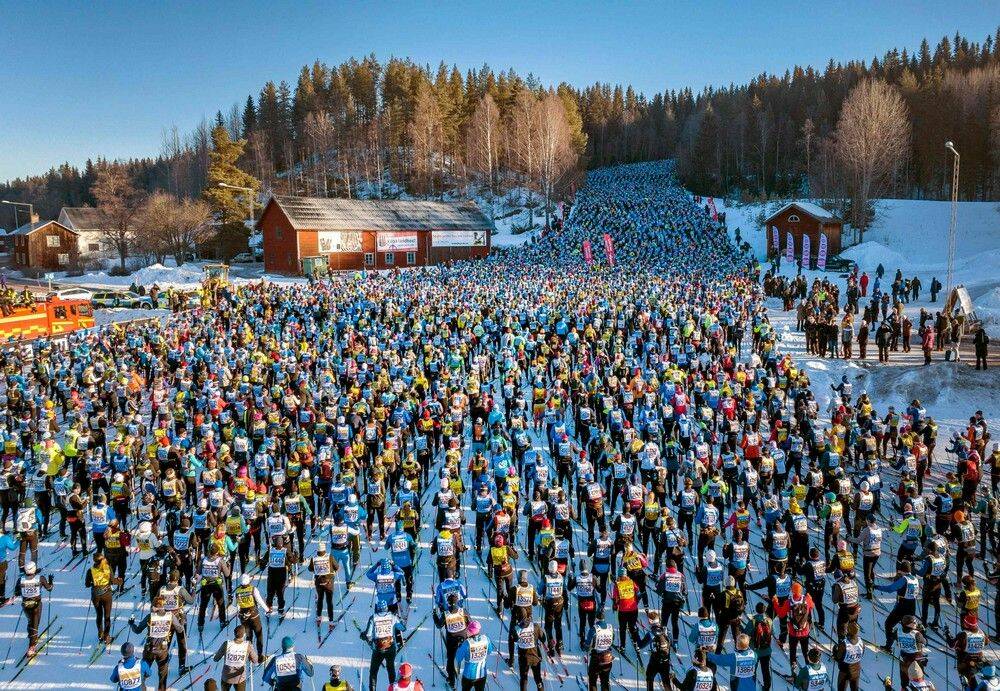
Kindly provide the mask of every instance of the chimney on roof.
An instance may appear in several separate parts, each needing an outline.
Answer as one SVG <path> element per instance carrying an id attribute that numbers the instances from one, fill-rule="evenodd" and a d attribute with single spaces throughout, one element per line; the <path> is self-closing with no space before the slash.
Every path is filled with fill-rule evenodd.
<path id="1" fill-rule="evenodd" d="M 33 224 L 38 223 L 40 219 L 39 215 L 37 213 L 33 213 L 31 214 L 30 223 Z"/>

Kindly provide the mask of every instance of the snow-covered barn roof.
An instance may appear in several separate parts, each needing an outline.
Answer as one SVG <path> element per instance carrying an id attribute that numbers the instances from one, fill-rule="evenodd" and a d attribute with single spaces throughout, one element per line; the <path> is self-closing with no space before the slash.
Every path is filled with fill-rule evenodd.
<path id="1" fill-rule="evenodd" d="M 793 201 L 785 204 L 779 209 L 767 218 L 766 222 L 770 221 L 787 210 L 793 207 L 814 218 L 822 221 L 841 222 L 841 220 L 829 211 L 814 203 L 801 201 Z"/>

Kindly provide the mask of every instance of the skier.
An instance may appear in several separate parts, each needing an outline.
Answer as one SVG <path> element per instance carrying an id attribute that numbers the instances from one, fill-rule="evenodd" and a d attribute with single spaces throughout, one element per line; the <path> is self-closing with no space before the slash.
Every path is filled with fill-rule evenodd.
<path id="1" fill-rule="evenodd" d="M 730 681 L 729 688 L 733 691 L 756 691 L 756 683 L 757 654 L 750 647 L 750 639 L 748 635 L 740 633 L 736 638 L 736 648 L 734 652 L 726 654 L 708 652 L 707 660 L 715 665 L 729 667 Z"/>
<path id="2" fill-rule="evenodd" d="M 809 650 L 807 657 L 808 664 L 799 669 L 795 679 L 795 687 L 804 691 L 813 691 L 824 688 L 829 688 L 828 672 L 826 666 L 822 662 L 820 658 L 821 652 L 819 648 L 813 648 Z"/>
<path id="3" fill-rule="evenodd" d="M 614 628 L 605 620 L 603 608 L 597 612 L 595 620 L 586 630 L 581 647 L 586 653 L 589 691 L 596 691 L 599 682 L 603 691 L 609 691 L 610 675 L 614 660 L 612 650 L 614 643 Z M 665 657 L 656 658 L 657 665 L 652 657 L 647 668 L 647 678 L 651 679 L 650 674 L 661 674 L 663 680 L 670 679 L 669 641 L 667 641 L 667 653 Z M 658 652 L 663 640 L 653 640 L 657 647 L 653 649 Z M 665 660 L 665 672 L 662 666 Z"/>
<path id="4" fill-rule="evenodd" d="M 145 679 L 153 673 L 150 664 L 146 659 L 135 658 L 133 643 L 127 642 L 121 645 L 121 659 L 115 666 L 110 678 L 111 683 L 116 685 L 117 691 L 146 691 Z"/>
<path id="5" fill-rule="evenodd" d="M 859 691 L 862 662 L 865 648 L 864 643 L 859 636 L 859 627 L 856 622 L 852 622 L 846 626 L 846 637 L 841 637 L 833 650 L 833 657 L 837 664 L 837 691 L 845 691 L 850 687 L 851 691 Z"/>
<path id="6" fill-rule="evenodd" d="M 35 656 L 42 611 L 42 589 L 53 591 L 53 575 L 46 577 L 38 573 L 34 562 L 29 561 L 24 565 L 23 574 L 15 583 L 14 592 L 15 597 L 21 597 L 23 614 L 27 622 L 28 642 L 27 658 Z"/>
<path id="7" fill-rule="evenodd" d="M 323 686 L 322 691 L 355 691 L 354 687 L 348 682 L 342 678 L 342 671 L 341 666 L 336 664 L 330 666 L 329 670 L 330 678 Z"/>
<path id="8" fill-rule="evenodd" d="M 214 661 L 224 660 L 221 678 L 222 691 L 245 691 L 247 676 L 247 665 L 249 661 L 251 670 L 260 661 L 256 653 L 245 636 L 245 628 L 241 625 L 237 625 L 234 630 L 234 638 L 223 642 L 213 656 Z"/>
<path id="9" fill-rule="evenodd" d="M 133 614 L 129 619 L 129 626 L 134 633 L 139 634 L 148 633 L 143 652 L 143 660 L 151 665 L 155 662 L 157 667 L 159 691 L 166 691 L 173 634 L 183 630 L 184 625 L 178 618 L 176 613 L 167 612 L 164 606 L 164 598 L 159 595 L 153 598 L 151 611 L 138 623 Z M 186 661 L 186 647 L 178 647 L 179 676 L 187 671 Z"/>
<path id="10" fill-rule="evenodd" d="M 388 691 L 424 691 L 424 687 L 421 681 L 412 679 L 412 666 L 408 663 L 403 663 L 398 670 L 398 676 L 396 681 L 391 681 L 388 687 Z"/>
<path id="11" fill-rule="evenodd" d="M 530 611 L 520 613 L 518 621 L 509 628 L 508 637 L 508 666 L 513 669 L 514 654 L 515 644 L 517 649 L 517 655 L 519 686 L 520 691 L 526 691 L 528 675 L 530 671 L 538 691 L 542 691 L 544 687 L 541 669 L 541 651 L 546 642 L 545 634 L 541 626 L 536 622 L 532 621 Z"/>
<path id="12" fill-rule="evenodd" d="M 458 648 L 466 640 L 468 624 L 470 620 L 468 615 L 460 604 L 458 593 L 451 592 L 447 597 L 447 606 L 444 610 L 434 609 L 434 619 L 436 627 L 444 629 L 444 640 L 446 655 L 445 671 L 447 676 L 446 681 L 450 687 L 455 688 L 455 667 L 454 663 Z"/>
<path id="13" fill-rule="evenodd" d="M 482 631 L 480 623 L 473 619 L 468 625 L 466 638 L 459 646 L 454 659 L 455 664 L 461 669 L 462 691 L 484 691 L 487 679 L 487 667 L 489 656 L 496 652 L 491 641 Z"/>
<path id="14" fill-rule="evenodd" d="M 93 560 L 93 567 L 86 571 L 84 586 L 91 589 L 91 600 L 95 614 L 95 620 L 98 640 L 106 644 L 111 643 L 111 618 L 113 603 L 113 585 L 122 585 L 122 579 L 112 576 L 110 568 L 103 554 L 96 553 Z"/>
<path id="15" fill-rule="evenodd" d="M 377 599 L 375 605 L 375 611 L 370 617 L 365 629 L 361 631 L 360 638 L 370 646 L 371 650 L 370 664 L 368 672 L 369 682 L 369 691 L 375 691 L 380 667 L 385 665 L 390 684 L 395 682 L 396 676 L 395 659 L 398 652 L 402 647 L 405 628 L 393 612 L 389 611 L 385 601 Z"/>
<path id="16" fill-rule="evenodd" d="M 259 659 L 263 659 L 263 636 L 259 610 L 263 607 L 269 616 L 273 611 L 268 605 L 256 586 L 252 582 L 250 574 L 245 573 L 240 576 L 240 583 L 236 590 L 235 598 L 239 620 L 248 638 L 254 640 L 256 644 L 256 654 Z"/>
<path id="17" fill-rule="evenodd" d="M 333 626 L 333 580 L 339 567 L 337 563 L 332 560 L 326 549 L 325 541 L 320 541 L 317 545 L 317 554 L 309 560 L 308 570 L 314 574 L 314 586 L 316 593 L 315 619 L 317 628 L 320 627 L 324 601 L 326 604 L 328 621 L 331 631 Z"/>
<path id="18" fill-rule="evenodd" d="M 308 657 L 294 651 L 294 638 L 285 635 L 281 642 L 282 652 L 273 656 L 266 665 L 263 674 L 263 681 L 277 691 L 301 691 L 303 677 L 313 678 L 314 668 Z"/>

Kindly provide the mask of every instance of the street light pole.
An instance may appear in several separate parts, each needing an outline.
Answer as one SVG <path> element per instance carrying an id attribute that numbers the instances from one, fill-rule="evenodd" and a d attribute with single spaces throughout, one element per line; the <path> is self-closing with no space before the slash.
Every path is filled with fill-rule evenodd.
<path id="1" fill-rule="evenodd" d="M 953 286 L 953 271 L 956 248 L 958 190 L 960 163 L 960 156 L 951 141 L 947 141 L 944 147 L 954 155 L 951 198 L 951 210 L 949 234 L 947 267 L 946 288 L 946 296 L 950 296 Z"/>

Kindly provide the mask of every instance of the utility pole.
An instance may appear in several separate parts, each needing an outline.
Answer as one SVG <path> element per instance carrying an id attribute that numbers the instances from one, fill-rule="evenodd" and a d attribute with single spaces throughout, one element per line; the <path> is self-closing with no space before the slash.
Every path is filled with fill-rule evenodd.
<path id="1" fill-rule="evenodd" d="M 946 302 L 953 288 L 953 273 L 956 248 L 958 191 L 960 163 L 960 156 L 951 141 L 947 141 L 944 147 L 954 155 L 951 200 L 951 210 L 949 234 L 947 267 L 946 288 Z"/>

